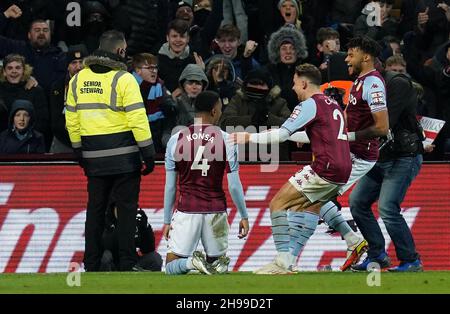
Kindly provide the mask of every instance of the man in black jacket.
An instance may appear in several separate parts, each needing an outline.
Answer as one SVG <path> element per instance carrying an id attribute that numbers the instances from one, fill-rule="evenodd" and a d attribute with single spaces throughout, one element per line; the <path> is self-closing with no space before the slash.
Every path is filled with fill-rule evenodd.
<path id="1" fill-rule="evenodd" d="M 83 68 L 83 60 L 88 54 L 87 49 L 84 44 L 77 45 L 70 46 L 66 56 L 68 64 L 66 77 L 52 84 L 49 103 L 50 105 L 50 117 L 52 132 L 54 136 L 50 148 L 50 152 L 55 153 L 71 153 L 73 151 L 67 130 L 65 124 L 65 110 L 67 91 L 69 87 L 69 80 Z"/>
<path id="2" fill-rule="evenodd" d="M 378 198 L 378 211 L 394 244 L 400 265 L 388 270 L 396 272 L 409 272 L 422 271 L 423 267 L 419 255 L 416 250 L 412 234 L 401 213 L 401 204 L 411 183 L 420 171 L 422 160 L 423 146 L 422 142 L 423 136 L 422 131 L 417 123 L 416 116 L 417 95 L 411 81 L 406 75 L 393 72 L 386 72 L 385 76 L 387 91 L 387 103 L 389 115 L 389 124 L 393 134 L 393 139 L 380 146 L 380 155 L 376 164 L 357 184 L 350 197 L 350 210 L 362 234 L 369 244 L 368 257 L 360 264 L 353 266 L 352 269 L 358 271 L 367 271 L 373 261 L 377 263 L 377 259 L 372 257 L 385 254 L 385 240 L 378 224 L 371 210 L 371 206 Z"/>
<path id="3" fill-rule="evenodd" d="M 155 236 L 152 227 L 148 222 L 148 218 L 145 212 L 142 209 L 138 209 L 136 217 L 136 225 L 135 240 L 137 264 L 131 269 L 134 271 L 161 271 L 163 261 L 161 255 L 155 251 Z M 103 235 L 103 245 L 105 250 L 102 257 L 100 270 L 105 271 L 117 271 L 120 269 L 119 264 L 119 250 L 117 226 L 117 209 L 113 202 L 107 210 L 106 215 L 105 229 Z"/>

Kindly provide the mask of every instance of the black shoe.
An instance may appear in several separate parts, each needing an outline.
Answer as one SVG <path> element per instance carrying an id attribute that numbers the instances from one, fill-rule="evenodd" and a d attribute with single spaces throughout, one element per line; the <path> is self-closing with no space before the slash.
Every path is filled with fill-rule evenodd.
<path id="1" fill-rule="evenodd" d="M 138 265 L 136 265 L 132 267 L 131 271 L 136 272 L 150 272 L 150 270 L 148 270 Z"/>

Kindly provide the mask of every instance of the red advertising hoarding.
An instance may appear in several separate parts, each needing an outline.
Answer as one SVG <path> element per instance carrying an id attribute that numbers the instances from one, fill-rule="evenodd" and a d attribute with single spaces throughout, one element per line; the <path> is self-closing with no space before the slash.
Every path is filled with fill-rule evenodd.
<path id="1" fill-rule="evenodd" d="M 0 166 L 0 272 L 66 272 L 71 262 L 81 263 L 84 249 L 84 231 L 85 211 L 87 198 L 85 177 L 77 165 L 42 165 Z M 410 188 L 402 205 L 402 212 L 413 233 L 417 248 L 421 256 L 426 270 L 450 269 L 450 164 L 428 164 L 423 166 L 422 170 Z M 251 271 L 272 260 L 276 253 L 272 239 L 268 206 L 270 200 L 276 192 L 298 168 L 303 167 L 298 165 L 282 165 L 274 172 L 262 172 L 260 165 L 241 165 L 240 171 L 249 213 L 250 233 L 246 239 L 237 239 L 239 216 L 228 196 L 230 231 L 229 250 L 228 254 L 231 259 L 230 267 L 235 271 Z M 344 260 L 346 247 L 345 242 L 338 236 L 329 236 L 326 225 L 320 225 L 299 256 L 297 263 L 300 270 L 318 270 L 328 265 L 337 270 Z M 140 205 L 147 213 L 156 235 L 157 250 L 165 257 L 166 251 L 166 241 L 161 238 L 163 223 L 163 198 L 165 177 L 163 165 L 158 165 L 153 174 L 143 178 L 140 197 Z M 395 260 L 395 251 L 381 220 L 378 219 L 386 239 L 386 245 L 389 255 Z M 349 220 L 348 193 L 339 199 L 343 206 L 343 213 Z"/>

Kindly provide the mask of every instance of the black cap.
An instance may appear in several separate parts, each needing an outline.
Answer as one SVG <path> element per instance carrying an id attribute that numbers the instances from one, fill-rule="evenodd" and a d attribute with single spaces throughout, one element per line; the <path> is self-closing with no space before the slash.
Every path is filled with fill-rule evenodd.
<path id="1" fill-rule="evenodd" d="M 68 52 L 66 54 L 67 64 L 69 64 L 73 61 L 78 59 L 82 59 L 89 55 L 86 47 L 84 44 L 81 44 L 77 45 L 69 46 Z"/>

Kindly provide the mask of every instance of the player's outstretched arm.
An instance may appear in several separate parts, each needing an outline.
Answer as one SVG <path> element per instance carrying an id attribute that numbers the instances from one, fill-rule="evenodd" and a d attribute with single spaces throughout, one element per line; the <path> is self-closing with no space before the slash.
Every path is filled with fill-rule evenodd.
<path id="1" fill-rule="evenodd" d="M 275 144 L 284 142 L 289 139 L 290 135 L 288 130 L 284 128 L 278 129 L 271 129 L 270 131 L 259 133 L 252 133 L 252 134 L 245 132 L 238 132 L 230 134 L 228 141 L 233 144 L 245 144 L 251 142 L 251 143 L 266 144 Z"/>
<path id="2" fill-rule="evenodd" d="M 248 215 L 246 207 L 243 189 L 242 184 L 240 180 L 238 171 L 234 171 L 227 174 L 228 181 L 228 188 L 233 201 L 240 215 L 241 219 L 239 226 L 239 233 L 238 237 L 243 238 L 247 235 L 249 230 Z"/>
<path id="3" fill-rule="evenodd" d="M 292 134 L 289 138 L 289 140 L 294 142 L 301 143 L 310 143 L 309 137 L 308 136 L 305 131 L 300 131 Z"/>

